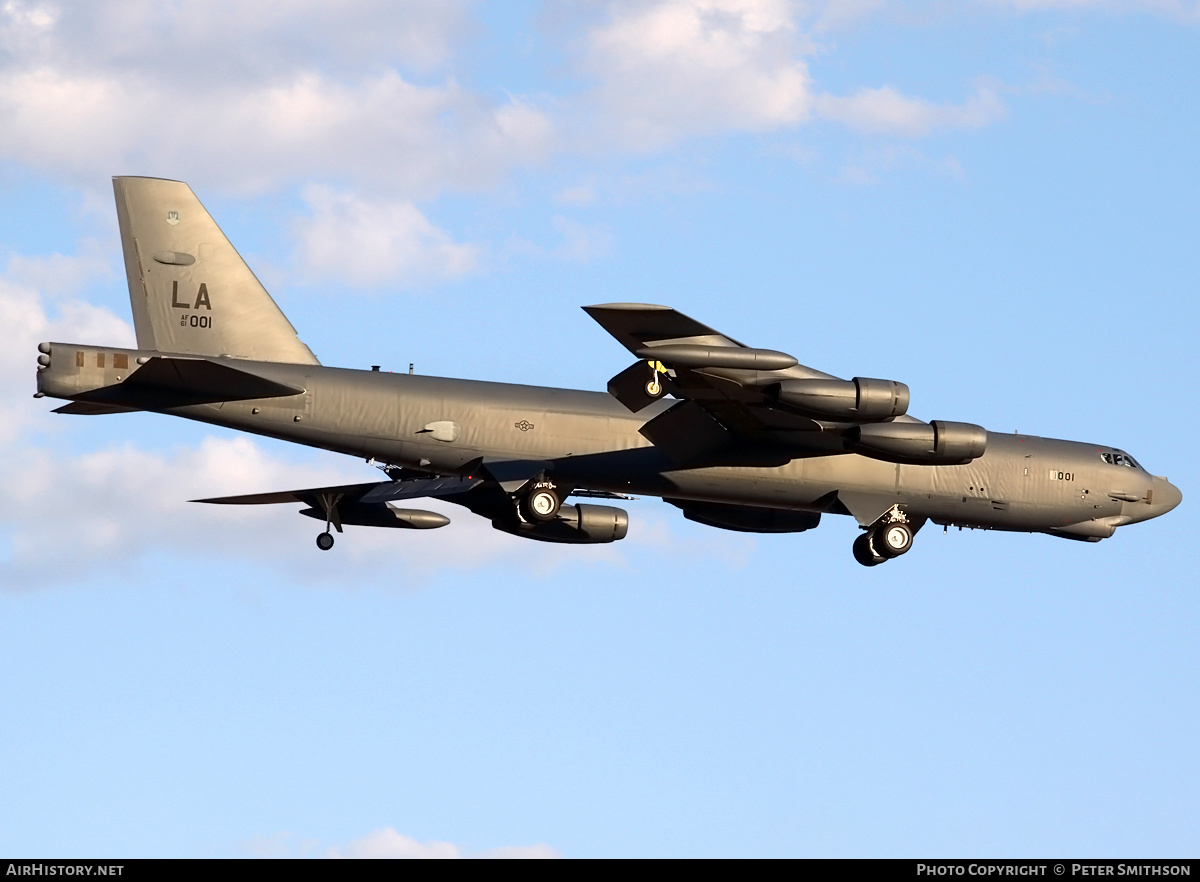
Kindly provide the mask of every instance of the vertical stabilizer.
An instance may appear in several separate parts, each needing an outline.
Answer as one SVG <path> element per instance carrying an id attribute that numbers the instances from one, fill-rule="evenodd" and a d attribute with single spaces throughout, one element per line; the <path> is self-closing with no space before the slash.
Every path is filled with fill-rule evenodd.
<path id="1" fill-rule="evenodd" d="M 208 356 L 228 356 L 264 361 L 319 364 L 310 349 L 301 341 L 290 323 L 186 183 L 144 177 L 114 177 L 113 183 L 138 348 L 171 353 Z"/>

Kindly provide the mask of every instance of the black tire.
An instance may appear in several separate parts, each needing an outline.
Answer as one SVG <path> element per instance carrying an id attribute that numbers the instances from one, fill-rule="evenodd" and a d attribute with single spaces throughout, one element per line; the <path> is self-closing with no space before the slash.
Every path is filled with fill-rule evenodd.
<path id="1" fill-rule="evenodd" d="M 869 533 L 863 533 L 856 538 L 852 546 L 852 550 L 855 560 L 864 566 L 873 567 L 885 562 L 886 558 L 877 555 L 871 545 Z"/>
<path id="2" fill-rule="evenodd" d="M 526 496 L 522 502 L 522 510 L 528 520 L 532 522 L 546 522 L 555 518 L 561 506 L 561 501 L 554 491 L 546 488 L 540 488 L 533 491 Z"/>
<path id="3" fill-rule="evenodd" d="M 886 558 L 896 558 L 910 550 L 913 543 L 913 530 L 909 524 L 898 521 L 879 525 L 872 532 L 872 546 L 877 553 Z"/>
<path id="4" fill-rule="evenodd" d="M 330 550 L 334 545 L 335 540 L 332 534 L 328 532 L 323 532 L 317 536 L 316 541 L 318 548 L 324 551 Z"/>

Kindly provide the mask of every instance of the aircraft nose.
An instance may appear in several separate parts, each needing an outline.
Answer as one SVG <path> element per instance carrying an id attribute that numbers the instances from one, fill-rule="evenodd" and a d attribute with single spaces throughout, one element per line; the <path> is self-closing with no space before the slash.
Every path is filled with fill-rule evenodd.
<path id="1" fill-rule="evenodd" d="M 1167 513 L 1177 507 L 1182 501 L 1182 492 L 1166 479 L 1161 477 L 1156 477 L 1154 489 L 1153 506 L 1156 516 Z"/>

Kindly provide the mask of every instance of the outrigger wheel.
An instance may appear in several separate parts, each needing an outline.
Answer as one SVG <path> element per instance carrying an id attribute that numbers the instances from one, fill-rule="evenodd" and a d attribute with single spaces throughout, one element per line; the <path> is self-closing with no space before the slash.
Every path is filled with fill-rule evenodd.
<path id="1" fill-rule="evenodd" d="M 316 543 L 319 548 L 324 551 L 330 550 L 334 545 L 334 537 L 330 532 L 326 531 L 319 534 L 316 539 Z"/>
<path id="2" fill-rule="evenodd" d="M 652 398 L 659 398 L 663 393 L 663 386 L 659 379 L 661 364 L 655 361 L 650 361 L 651 374 L 651 378 L 645 387 L 646 393 Z"/>

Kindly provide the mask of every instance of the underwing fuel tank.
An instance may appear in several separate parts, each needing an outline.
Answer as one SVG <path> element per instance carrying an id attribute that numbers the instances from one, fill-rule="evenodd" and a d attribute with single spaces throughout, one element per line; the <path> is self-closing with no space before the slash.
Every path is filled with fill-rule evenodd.
<path id="1" fill-rule="evenodd" d="M 449 524 L 450 519 L 439 513 L 423 510 L 398 508 L 389 503 L 373 503 L 343 502 L 338 508 L 338 520 L 344 525 L 381 527 L 424 530 L 440 528 Z M 310 507 L 300 511 L 301 514 L 323 521 L 327 518 L 326 512 L 320 508 Z"/>
<path id="2" fill-rule="evenodd" d="M 855 427 L 846 433 L 847 441 L 855 451 L 874 458 L 892 462 L 923 464 L 959 464 L 969 462 L 983 455 L 987 444 L 987 432 L 983 427 L 973 424 L 935 420 L 929 424 L 917 422 L 892 422 L 869 424 Z"/>

